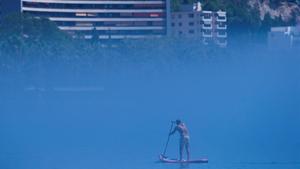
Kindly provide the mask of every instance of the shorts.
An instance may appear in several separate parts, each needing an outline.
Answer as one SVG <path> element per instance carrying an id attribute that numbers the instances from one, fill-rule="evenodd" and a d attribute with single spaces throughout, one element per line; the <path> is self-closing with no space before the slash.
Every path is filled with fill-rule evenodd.
<path id="1" fill-rule="evenodd" d="M 180 145 L 182 146 L 190 144 L 189 143 L 190 137 L 188 136 L 184 136 L 180 138 Z"/>

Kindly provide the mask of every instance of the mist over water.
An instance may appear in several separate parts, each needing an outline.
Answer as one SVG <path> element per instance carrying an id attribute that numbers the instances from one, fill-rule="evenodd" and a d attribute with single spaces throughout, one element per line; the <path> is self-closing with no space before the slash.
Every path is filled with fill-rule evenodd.
<path id="1" fill-rule="evenodd" d="M 0 96 L 0 169 L 94 169 L 98 168 L 109 169 L 120 169 L 124 168 L 137 169 L 209 168 L 214 169 L 295 169 L 300 167 L 300 84 L 299 51 L 271 52 L 261 47 L 251 49 L 247 48 L 230 47 L 224 50 L 224 57 L 212 55 L 200 62 L 195 62 L 186 60 L 182 63 L 171 60 L 166 63 L 162 64 L 150 59 L 143 62 L 135 60 L 124 51 L 123 57 L 132 58 L 108 71 L 104 71 L 103 67 L 84 68 L 74 71 L 70 68 L 46 69 L 24 73 L 1 73 Z M 163 151 L 171 121 L 178 118 L 182 119 L 189 128 L 191 137 L 191 158 L 207 157 L 210 163 L 185 166 L 156 163 L 158 156 Z M 178 135 L 173 135 L 167 150 L 168 157 L 178 158 Z M 163 51 L 167 54 L 173 51 Z"/>

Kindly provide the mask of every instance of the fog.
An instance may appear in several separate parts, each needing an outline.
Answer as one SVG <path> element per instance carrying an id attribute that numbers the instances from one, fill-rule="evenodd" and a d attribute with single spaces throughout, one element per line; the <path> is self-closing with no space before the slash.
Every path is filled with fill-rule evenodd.
<path id="1" fill-rule="evenodd" d="M 105 50 L 119 51 L 122 62 L 115 58 L 110 68 L 111 61 L 104 68 L 98 65 L 72 67 L 82 61 L 75 62 L 68 67 L 56 67 L 53 63 L 47 68 L 16 71 L 2 71 L 0 85 L 0 169 L 7 169 L 117 169 L 128 168 L 133 169 L 178 168 L 182 166 L 156 163 L 164 148 L 172 120 L 182 119 L 189 128 L 191 137 L 191 158 L 208 157 L 209 164 L 184 166 L 188 168 L 233 169 L 258 169 L 277 168 L 294 169 L 300 167 L 300 83 L 299 50 L 293 49 L 276 51 L 262 45 L 244 44 L 239 46 L 236 42 L 226 48 L 210 47 L 212 52 L 207 52 L 205 58 L 195 60 L 188 58 L 172 60 L 173 51 L 164 51 L 158 48 L 157 53 L 163 52 L 170 59 L 166 62 L 159 62 L 155 57 L 142 61 L 136 57 L 154 49 L 145 47 L 140 53 L 138 48 L 133 48 L 138 54 L 133 57 L 127 49 L 113 48 Z M 174 158 L 178 158 L 178 135 L 172 135 L 167 150 L 167 156 Z M 204 58 L 203 53 L 191 52 L 190 56 Z M 91 51 L 85 56 L 97 55 Z"/>

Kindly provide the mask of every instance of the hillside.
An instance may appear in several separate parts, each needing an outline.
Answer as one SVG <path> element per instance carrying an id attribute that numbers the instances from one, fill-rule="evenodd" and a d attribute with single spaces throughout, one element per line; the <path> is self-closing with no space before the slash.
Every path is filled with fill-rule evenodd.
<path id="1" fill-rule="evenodd" d="M 298 20 L 299 23 L 300 17 L 300 0 L 199 0 L 202 4 L 204 10 L 223 10 L 227 11 L 228 19 L 228 24 L 233 28 L 243 28 L 251 30 L 266 30 L 270 28 L 268 27 L 274 26 L 295 25 Z M 176 11 L 176 5 L 180 4 L 189 3 L 193 3 L 198 0 L 172 0 L 172 6 Z"/>
<path id="2" fill-rule="evenodd" d="M 285 22 L 289 22 L 291 20 L 296 18 L 294 17 L 299 17 L 300 9 L 299 4 L 300 6 L 300 1 L 296 0 L 288 0 L 290 1 L 284 0 L 249 0 L 248 4 L 252 7 L 250 8 L 255 8 L 259 10 L 260 12 L 260 17 L 263 21 L 267 14 L 268 15 L 273 19 L 280 18 Z"/>

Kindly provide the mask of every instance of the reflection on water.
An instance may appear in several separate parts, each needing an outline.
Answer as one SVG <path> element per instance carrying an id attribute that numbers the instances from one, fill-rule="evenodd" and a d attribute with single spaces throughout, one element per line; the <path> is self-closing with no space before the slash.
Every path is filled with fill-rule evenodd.
<path id="1" fill-rule="evenodd" d="M 180 164 L 180 165 L 179 169 L 189 169 L 189 164 Z"/>
<path id="2" fill-rule="evenodd" d="M 161 166 L 157 167 L 158 166 L 152 167 L 144 167 L 147 168 L 168 169 L 211 169 L 298 169 L 300 166 L 300 164 L 299 163 L 289 164 L 240 164 L 233 164 L 229 163 L 219 164 L 209 163 L 211 164 L 175 164 L 169 165 L 165 164 Z"/>

